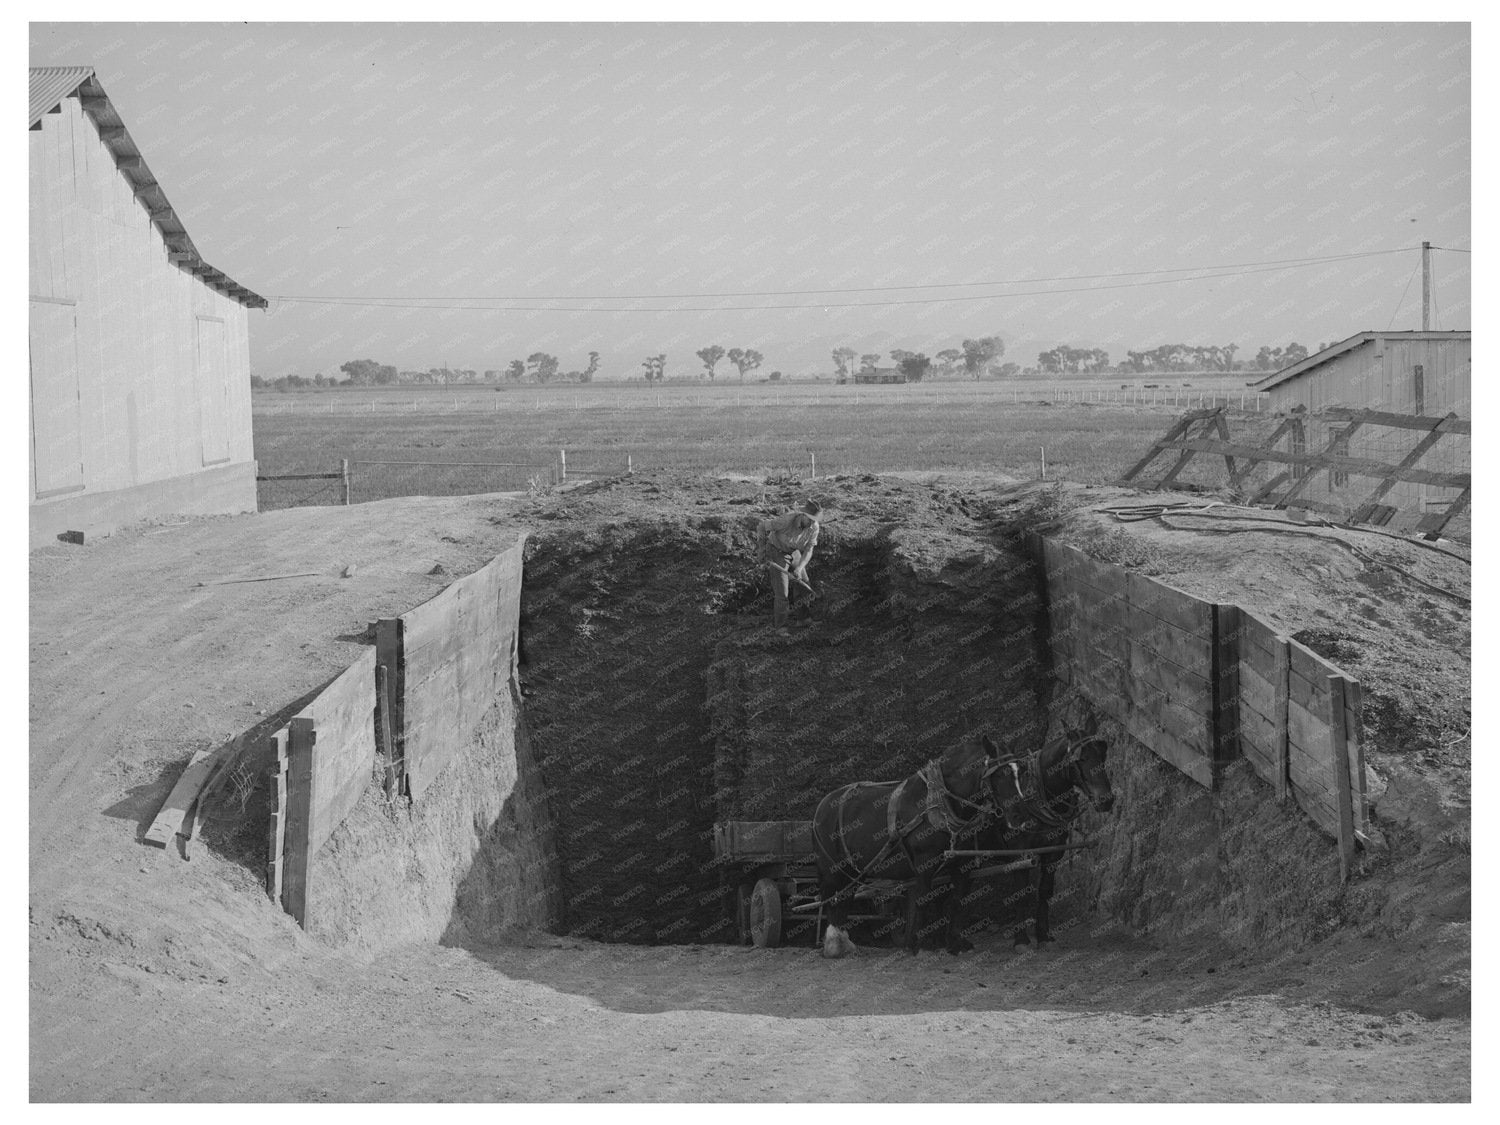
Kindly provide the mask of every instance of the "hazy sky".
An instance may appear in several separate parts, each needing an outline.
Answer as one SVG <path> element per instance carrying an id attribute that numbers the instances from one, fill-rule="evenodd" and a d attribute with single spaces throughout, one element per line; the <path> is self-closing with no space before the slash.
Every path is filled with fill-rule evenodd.
<path id="1" fill-rule="evenodd" d="M 701 368 L 693 352 L 710 343 L 761 349 L 767 370 L 831 369 L 830 348 L 940 350 L 968 336 L 999 334 L 1021 364 L 1060 342 L 1123 352 L 1169 342 L 1314 345 L 1368 329 L 1420 327 L 1419 242 L 1434 242 L 1438 328 L 1470 328 L 1470 246 L 1470 34 L 1466 24 L 31 24 L 31 65 L 91 64 L 207 262 L 273 301 L 269 312 L 251 312 L 252 369 L 263 375 L 333 373 L 344 360 L 367 357 L 402 367 L 500 368 L 539 349 L 558 355 L 565 371 L 602 352 L 601 376 L 636 375 L 646 354 L 667 352 L 669 376 Z M 1401 250 L 1291 270 L 1256 263 Z"/>

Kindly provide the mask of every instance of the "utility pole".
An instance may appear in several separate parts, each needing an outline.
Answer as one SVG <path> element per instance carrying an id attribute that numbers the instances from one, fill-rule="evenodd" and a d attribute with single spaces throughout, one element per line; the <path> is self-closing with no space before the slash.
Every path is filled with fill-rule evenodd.
<path id="1" fill-rule="evenodd" d="M 1430 293 L 1431 288 L 1430 253 L 1431 243 L 1423 240 L 1422 249 L 1423 303 L 1422 308 L 1422 331 L 1428 331 L 1430 326 L 1429 317 L 1429 312 L 1431 305 Z"/>

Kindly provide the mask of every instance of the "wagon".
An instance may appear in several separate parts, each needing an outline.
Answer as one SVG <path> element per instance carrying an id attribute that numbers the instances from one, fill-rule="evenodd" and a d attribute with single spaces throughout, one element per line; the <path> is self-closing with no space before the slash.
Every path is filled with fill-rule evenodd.
<path id="1" fill-rule="evenodd" d="M 726 883 L 733 883 L 739 942 L 762 948 L 780 946 L 784 940 L 806 939 L 815 946 L 821 935 L 818 882 L 811 821 L 727 821 L 714 824 L 714 857 L 724 868 Z M 854 897 L 863 904 L 864 913 L 851 913 L 851 920 L 887 920 L 893 926 L 900 924 L 899 907 L 905 895 L 905 884 L 883 879 Z"/>
<path id="2" fill-rule="evenodd" d="M 815 946 L 821 938 L 822 916 L 811 821 L 725 821 L 714 824 L 714 859 L 723 867 L 725 883 L 733 883 L 737 930 L 741 944 L 773 949 L 787 940 L 805 939 Z M 877 922 L 877 934 L 905 927 L 904 908 L 908 882 L 894 880 L 871 880 L 851 895 L 856 905 L 848 917 L 851 922 Z M 982 877 L 1030 867 L 1036 862 L 1034 854 L 972 871 L 971 877 Z M 952 855 L 998 855 L 1007 853 L 956 852 Z M 943 875 L 933 881 L 936 887 L 948 881 Z"/>

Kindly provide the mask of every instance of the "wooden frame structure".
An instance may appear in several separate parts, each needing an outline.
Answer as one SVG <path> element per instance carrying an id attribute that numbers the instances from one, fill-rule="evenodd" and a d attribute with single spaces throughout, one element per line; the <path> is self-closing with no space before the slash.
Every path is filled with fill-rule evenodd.
<path id="1" fill-rule="evenodd" d="M 1417 463 L 1447 434 L 1470 436 L 1471 422 L 1451 413 L 1443 417 L 1397 414 L 1368 409 L 1331 408 L 1313 415 L 1299 410 L 1282 415 L 1274 432 L 1258 446 L 1233 441 L 1224 407 L 1186 412 L 1144 456 L 1122 475 L 1120 483 L 1155 489 L 1181 488 L 1177 478 L 1195 454 L 1225 457 L 1229 489 L 1243 490 L 1256 467 L 1267 462 L 1287 467 L 1247 496 L 1248 502 L 1283 509 L 1293 508 L 1327 513 L 1349 523 L 1388 524 L 1398 509 L 1383 502 L 1398 481 L 1459 490 L 1459 494 L 1444 511 L 1423 514 L 1413 529 L 1429 539 L 1437 539 L 1449 522 L 1467 510 L 1471 499 L 1471 475 L 1467 472 L 1441 472 L 1417 468 Z M 1417 444 L 1396 464 L 1349 455 L 1351 437 L 1365 427 L 1385 427 L 1423 432 Z M 1379 483 L 1352 511 L 1304 496 L 1316 476 L 1326 471 L 1334 484 L 1342 484 L 1350 475 L 1376 478 Z M 1174 450 L 1178 458 L 1155 484 L 1145 485 L 1139 478 L 1157 457 Z M 1308 452 L 1307 423 L 1320 422 L 1335 427 L 1326 448 Z M 1289 441 L 1286 451 L 1276 447 L 1284 437 Z M 1196 437 L 1189 434 L 1195 425 L 1200 427 Z"/>

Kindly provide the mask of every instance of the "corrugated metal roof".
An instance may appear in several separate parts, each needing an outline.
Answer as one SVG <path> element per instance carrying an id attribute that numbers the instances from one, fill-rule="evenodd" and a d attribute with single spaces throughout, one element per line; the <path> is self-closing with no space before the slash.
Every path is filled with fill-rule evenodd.
<path id="1" fill-rule="evenodd" d="M 249 308 L 266 308 L 269 302 L 205 263 L 99 82 L 92 66 L 31 68 L 31 116 L 28 128 L 37 127 L 42 118 L 64 99 L 86 86 L 80 93 L 83 111 L 100 131 L 100 139 L 115 160 L 118 171 L 130 185 L 135 196 L 143 203 L 166 245 L 170 261 L 196 277 L 202 283 Z"/>
<path id="2" fill-rule="evenodd" d="M 94 68 L 87 66 L 66 66 L 62 67 L 34 67 L 30 69 L 30 98 L 28 128 L 35 124 L 94 74 Z"/>
<path id="3" fill-rule="evenodd" d="M 1471 330 L 1436 331 L 1395 331 L 1381 332 L 1369 330 L 1354 335 L 1342 341 L 1332 344 L 1296 363 L 1269 375 L 1249 385 L 1263 391 L 1300 375 L 1379 337 L 1390 339 L 1471 339 Z"/>

